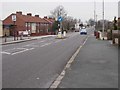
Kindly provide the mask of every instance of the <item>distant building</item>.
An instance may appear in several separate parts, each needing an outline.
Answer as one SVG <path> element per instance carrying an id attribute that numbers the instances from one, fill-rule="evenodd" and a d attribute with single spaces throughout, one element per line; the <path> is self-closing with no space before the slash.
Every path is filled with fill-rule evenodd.
<path id="1" fill-rule="evenodd" d="M 3 35 L 3 29 L 2 20 L 0 20 L 0 37 L 4 36 Z"/>
<path id="2" fill-rule="evenodd" d="M 79 27 L 80 23 L 76 23 L 75 25 L 75 29 L 80 29 L 80 25 Z"/>
<path id="3" fill-rule="evenodd" d="M 120 0 L 118 3 L 118 27 L 120 30 Z"/>
<path id="4" fill-rule="evenodd" d="M 7 32 L 7 35 L 13 35 L 20 34 L 22 32 L 27 31 L 32 35 L 36 36 L 37 35 L 47 35 L 52 33 L 52 29 L 51 28 L 52 24 L 54 21 L 55 20 L 51 20 L 47 18 L 40 18 L 39 15 L 32 16 L 32 13 L 27 13 L 27 15 L 23 15 L 21 11 L 15 13 L 13 13 L 4 20 L 3 19 L 3 24 L 4 32 Z"/>

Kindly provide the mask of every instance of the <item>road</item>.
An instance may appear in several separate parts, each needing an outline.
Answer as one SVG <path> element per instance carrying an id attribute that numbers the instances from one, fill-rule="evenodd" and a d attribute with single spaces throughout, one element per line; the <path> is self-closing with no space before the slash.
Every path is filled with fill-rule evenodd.
<path id="1" fill-rule="evenodd" d="M 49 87 L 59 74 L 60 74 L 67 62 L 77 49 L 83 42 L 86 39 L 87 35 L 79 35 L 79 32 L 74 32 L 70 34 L 69 34 L 67 38 L 65 39 L 55 39 L 55 37 L 45 38 L 27 42 L 13 44 L 7 45 L 3 45 L 2 48 L 2 71 L 3 71 L 2 74 L 2 87 L 5 88 L 49 88 Z"/>

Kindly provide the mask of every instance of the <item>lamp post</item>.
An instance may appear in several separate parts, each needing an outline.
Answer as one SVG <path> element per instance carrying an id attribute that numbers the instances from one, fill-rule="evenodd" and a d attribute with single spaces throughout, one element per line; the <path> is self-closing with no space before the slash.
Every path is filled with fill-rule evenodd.
<path id="1" fill-rule="evenodd" d="M 97 19 L 98 15 L 96 13 L 96 30 L 98 27 Z"/>
<path id="2" fill-rule="evenodd" d="M 102 30 L 103 34 L 102 35 L 104 41 L 104 0 L 103 1 L 103 26 Z"/>
<path id="3" fill-rule="evenodd" d="M 14 27 L 14 42 L 16 39 L 16 33 L 15 26 L 16 18 L 16 14 L 13 14 L 12 17 L 12 19 Z"/>
<path id="4" fill-rule="evenodd" d="M 94 0 L 94 28 L 95 30 L 96 22 L 95 24 L 96 20 L 96 2 Z"/>

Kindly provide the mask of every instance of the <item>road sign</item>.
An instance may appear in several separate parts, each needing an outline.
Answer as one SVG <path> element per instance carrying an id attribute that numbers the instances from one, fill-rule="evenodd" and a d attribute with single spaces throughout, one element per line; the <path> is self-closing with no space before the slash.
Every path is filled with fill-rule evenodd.
<path id="1" fill-rule="evenodd" d="M 63 19 L 60 15 L 58 18 L 59 23 L 60 21 L 61 23 Z"/>

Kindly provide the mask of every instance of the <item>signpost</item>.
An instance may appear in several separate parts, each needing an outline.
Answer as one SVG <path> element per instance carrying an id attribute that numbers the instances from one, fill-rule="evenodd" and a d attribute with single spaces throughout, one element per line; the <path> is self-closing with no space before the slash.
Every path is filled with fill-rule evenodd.
<path id="1" fill-rule="evenodd" d="M 58 18 L 59 23 L 60 22 L 64 21 L 63 20 L 63 19 L 60 15 Z"/>
<path id="2" fill-rule="evenodd" d="M 60 15 L 58 18 L 59 23 L 60 21 L 60 26 L 58 34 L 58 38 L 62 38 L 62 21 L 63 19 Z"/>

